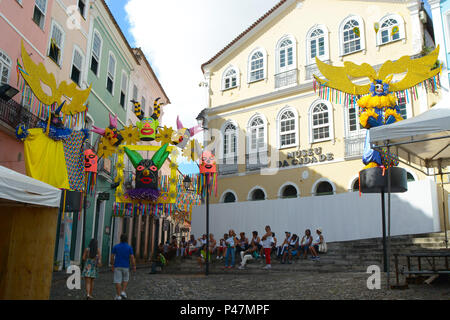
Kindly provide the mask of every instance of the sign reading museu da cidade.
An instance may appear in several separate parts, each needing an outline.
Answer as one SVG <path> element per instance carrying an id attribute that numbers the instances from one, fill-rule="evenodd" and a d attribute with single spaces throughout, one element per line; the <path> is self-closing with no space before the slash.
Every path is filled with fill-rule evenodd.
<path id="1" fill-rule="evenodd" d="M 334 153 L 323 153 L 322 147 L 317 147 L 319 148 L 314 148 L 302 150 L 294 151 L 296 152 L 291 152 L 287 154 L 287 159 L 283 161 L 278 161 L 278 168 L 286 167 L 311 164 L 318 163 L 322 163 L 332 161 L 334 160 Z"/>

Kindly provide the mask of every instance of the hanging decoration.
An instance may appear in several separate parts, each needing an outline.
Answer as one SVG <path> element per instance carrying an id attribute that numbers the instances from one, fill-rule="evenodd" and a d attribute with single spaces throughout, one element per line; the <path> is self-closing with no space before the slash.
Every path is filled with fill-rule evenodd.
<path id="1" fill-rule="evenodd" d="M 162 143 L 160 144 L 171 143 L 172 143 L 172 135 L 174 134 L 174 130 L 170 127 L 164 126 L 164 127 L 159 129 L 155 139 L 155 141 L 160 142 Z"/>
<path id="2" fill-rule="evenodd" d="M 86 189 L 85 187 L 86 192 L 87 192 L 92 195 L 94 191 L 96 184 L 97 177 L 98 161 L 98 157 L 93 150 L 89 149 L 84 152 L 84 161 L 85 159 L 84 165 L 85 177 Z"/>
<path id="3" fill-rule="evenodd" d="M 60 104 L 63 97 L 65 97 L 70 100 L 70 103 L 66 103 L 62 109 L 62 112 L 67 115 L 73 115 L 86 111 L 86 107 L 85 103 L 91 91 L 92 85 L 87 89 L 83 90 L 77 89 L 77 85 L 73 82 L 69 84 L 65 81 L 61 82 L 58 87 L 54 74 L 48 72 L 43 64 L 36 65 L 27 52 L 22 41 L 21 48 L 21 54 L 23 65 L 18 69 L 23 78 L 31 89 L 33 93 L 42 104 L 47 105 Z M 51 96 L 44 92 L 41 83 L 45 84 L 51 91 Z"/>
<path id="4" fill-rule="evenodd" d="M 192 139 L 189 143 L 187 149 L 186 147 L 183 151 L 183 156 L 190 160 L 195 162 L 195 161 L 199 160 L 202 153 L 203 147 L 196 139 Z"/>
<path id="5" fill-rule="evenodd" d="M 175 145 L 182 150 L 186 147 L 191 138 L 201 131 L 203 129 L 199 126 L 195 126 L 189 129 L 184 127 L 178 116 L 177 117 L 177 130 L 178 130 L 172 137 L 172 144 Z"/>
<path id="6" fill-rule="evenodd" d="M 347 106 L 353 107 L 357 104 L 360 108 L 360 123 L 365 129 L 391 124 L 402 120 L 397 99 L 402 96 L 409 100 L 409 95 L 417 100 L 417 91 L 416 86 L 421 85 L 435 90 L 438 86 L 441 67 L 434 68 L 439 52 L 439 46 L 428 55 L 421 58 L 415 59 L 405 56 L 393 62 L 389 60 L 382 65 L 378 72 L 368 64 L 357 65 L 351 62 L 345 62 L 343 67 L 335 67 L 322 62 L 316 57 L 316 63 L 325 80 L 315 76 L 314 88 L 321 98 L 337 103 L 343 103 Z M 370 129 L 367 134 L 363 157 L 363 162 L 366 166 L 364 169 L 380 166 L 388 167 L 398 165 L 398 158 L 384 150 L 381 153 L 372 149 L 369 141 Z M 352 79 L 362 78 L 367 76 L 371 82 L 366 85 L 357 85 L 353 83 Z M 407 73 L 402 79 L 396 82 L 393 81 L 394 74 Z"/>
<path id="7" fill-rule="evenodd" d="M 162 176 L 158 178 L 158 172 L 173 150 L 175 148 L 166 144 L 161 147 L 157 146 L 141 145 L 131 146 L 133 145 L 121 146 L 118 148 L 124 152 L 118 152 L 118 157 L 116 167 L 117 176 L 116 174 L 115 182 L 119 184 L 116 190 L 116 202 L 121 203 L 166 204 L 175 203 L 177 194 L 177 168 L 176 159 L 173 155 L 169 166 L 170 170 L 170 176 Z M 126 154 L 136 171 L 134 179 L 132 174 L 125 174 L 124 158 Z M 138 151 L 157 151 L 151 159 L 144 159 Z M 132 186 L 134 181 L 134 189 Z"/>

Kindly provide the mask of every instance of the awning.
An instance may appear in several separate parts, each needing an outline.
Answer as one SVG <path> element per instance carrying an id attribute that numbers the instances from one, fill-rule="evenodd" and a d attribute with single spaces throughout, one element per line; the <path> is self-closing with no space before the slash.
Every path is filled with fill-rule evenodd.
<path id="1" fill-rule="evenodd" d="M 413 166 L 416 165 L 423 168 L 435 168 L 450 166 L 450 100 L 444 99 L 433 108 L 415 117 L 389 125 L 370 129 L 370 141 L 374 148 L 389 146 L 391 147 L 391 153 L 397 153 L 402 162 Z"/>
<path id="2" fill-rule="evenodd" d="M 4 167 L 0 165 L 0 199 L 4 199 L 10 201 L 42 206 L 59 208 L 60 204 L 61 190 L 53 187 L 47 184 L 24 175 Z"/>

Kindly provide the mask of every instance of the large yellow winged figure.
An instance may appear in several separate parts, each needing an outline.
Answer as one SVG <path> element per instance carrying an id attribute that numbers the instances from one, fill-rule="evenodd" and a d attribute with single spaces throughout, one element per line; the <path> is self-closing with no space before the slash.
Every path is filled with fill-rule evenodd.
<path id="1" fill-rule="evenodd" d="M 404 56 L 395 61 L 386 61 L 377 72 L 368 64 L 357 65 L 351 62 L 345 62 L 343 67 L 335 67 L 322 62 L 316 56 L 316 62 L 319 70 L 326 79 L 322 79 L 315 75 L 315 79 L 323 86 L 335 89 L 351 95 L 362 96 L 357 102 L 361 109 L 360 116 L 360 123 L 366 129 L 394 123 L 403 120 L 396 97 L 393 92 L 402 91 L 413 87 L 424 81 L 437 75 L 441 70 L 440 66 L 435 68 L 439 52 L 439 45 L 435 50 L 426 56 L 416 59 L 412 59 L 408 56 Z M 371 148 L 368 133 L 363 156 L 363 161 L 367 168 L 379 166 L 397 166 L 398 158 L 385 152 L 381 153 Z M 371 83 L 364 85 L 357 85 L 353 81 L 362 78 L 369 78 Z M 405 74 L 403 78 L 396 82 L 392 82 L 395 74 Z"/>
<path id="2" fill-rule="evenodd" d="M 19 71 L 38 100 L 44 104 L 49 105 L 56 103 L 60 106 L 62 97 L 66 97 L 71 99 L 71 101 L 66 101 L 62 109 L 63 114 L 72 115 L 83 112 L 87 109 L 85 104 L 90 94 L 92 85 L 88 88 L 84 90 L 79 90 L 74 82 L 69 84 L 65 81 L 63 81 L 57 86 L 55 77 L 52 73 L 48 73 L 43 63 L 35 64 L 27 52 L 22 41 L 21 55 L 24 69 Z M 48 95 L 42 88 L 41 82 L 50 88 L 52 94 Z"/>
<path id="3" fill-rule="evenodd" d="M 352 95 L 364 95 L 369 93 L 371 84 L 363 85 L 358 85 L 352 82 L 352 79 L 362 78 L 366 77 L 370 79 L 372 84 L 376 80 L 386 80 L 390 75 L 407 73 L 403 79 L 397 82 L 388 84 L 390 92 L 402 91 L 412 87 L 424 81 L 437 75 L 441 71 L 440 68 L 433 69 L 439 54 L 439 45 L 436 49 L 426 56 L 417 59 L 413 59 L 409 56 L 404 56 L 395 61 L 386 61 L 381 67 L 377 73 L 373 67 L 366 63 L 358 65 L 348 61 L 344 63 L 344 67 L 337 67 L 329 65 L 321 61 L 316 56 L 316 62 L 320 71 L 326 80 L 321 79 L 315 75 L 316 80 L 321 84 Z"/>

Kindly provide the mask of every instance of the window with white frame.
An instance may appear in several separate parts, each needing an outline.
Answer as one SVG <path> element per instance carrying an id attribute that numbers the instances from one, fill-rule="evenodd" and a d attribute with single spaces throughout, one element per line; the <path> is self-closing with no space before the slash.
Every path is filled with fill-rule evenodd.
<path id="1" fill-rule="evenodd" d="M 320 28 L 315 28 L 310 34 L 308 39 L 309 49 L 308 56 L 309 54 L 309 61 L 313 62 L 315 61 L 315 57 L 323 57 L 325 54 L 325 32 Z"/>
<path id="2" fill-rule="evenodd" d="M 399 40 L 404 39 L 405 35 L 404 26 L 404 22 L 401 16 L 395 14 L 391 14 L 380 20 L 379 25 L 379 30 L 377 36 L 377 44 L 381 45 L 385 44 Z"/>
<path id="3" fill-rule="evenodd" d="M 265 57 L 264 53 L 260 50 L 258 50 L 251 54 L 250 60 L 249 63 L 249 82 L 253 82 L 261 80 L 265 78 Z"/>
<path id="4" fill-rule="evenodd" d="M 94 72 L 94 74 L 98 76 L 99 67 L 101 54 L 102 43 L 102 39 L 100 35 L 95 31 L 94 30 L 93 43 L 92 50 L 91 63 L 90 67 L 92 72 Z"/>
<path id="5" fill-rule="evenodd" d="M 49 50 L 48 55 L 53 61 L 59 65 L 61 65 L 62 59 L 62 53 L 64 42 L 64 34 L 63 30 L 58 24 L 53 21 L 52 26 L 50 42 Z"/>
<path id="6" fill-rule="evenodd" d="M 45 18 L 47 6 L 47 0 L 35 0 L 35 5 L 33 15 L 33 21 L 42 29 L 44 29 L 45 22 Z"/>
<path id="7" fill-rule="evenodd" d="M 322 102 L 320 102 L 313 105 L 311 111 L 311 142 L 317 142 L 331 139 L 331 111 L 328 105 Z"/>
<path id="8" fill-rule="evenodd" d="M 227 90 L 229 89 L 236 88 L 238 85 L 238 72 L 236 68 L 231 67 L 224 71 L 223 78 L 222 86 L 223 90 Z"/>
<path id="9" fill-rule="evenodd" d="M 282 148 L 291 147 L 297 145 L 297 118 L 295 112 L 291 109 L 287 109 L 280 114 L 278 118 L 279 122 L 279 147 Z"/>
<path id="10" fill-rule="evenodd" d="M 71 77 L 72 81 L 76 83 L 79 87 L 81 83 L 81 74 L 83 62 L 83 55 L 76 49 L 74 49 L 73 56 L 72 66 Z"/>
<path id="11" fill-rule="evenodd" d="M 12 66 L 11 60 L 8 55 L 1 50 L 0 51 L 0 84 L 8 84 L 9 82 L 9 78 L 11 70 L 11 64 Z"/>
<path id="12" fill-rule="evenodd" d="M 295 58 L 295 45 L 294 41 L 292 37 L 285 37 L 280 40 L 277 46 L 277 69 L 278 73 L 285 72 L 293 69 L 296 67 Z"/>
<path id="13" fill-rule="evenodd" d="M 122 108 L 125 108 L 126 95 L 127 91 L 128 83 L 128 78 L 126 73 L 124 71 L 122 74 L 121 90 L 120 97 L 120 106 L 121 104 Z"/>
<path id="14" fill-rule="evenodd" d="M 224 159 L 231 158 L 235 156 L 237 151 L 237 127 L 232 123 L 228 123 L 225 127 L 223 131 L 223 157 Z"/>
<path id="15" fill-rule="evenodd" d="M 259 116 L 256 116 L 251 122 L 249 128 L 250 140 L 249 149 L 250 153 L 256 153 L 261 150 L 265 148 L 265 124 L 263 119 Z"/>
<path id="16" fill-rule="evenodd" d="M 358 105 L 353 106 L 355 107 L 350 108 L 346 108 L 347 110 L 347 136 L 354 136 L 362 134 L 362 133 L 364 129 L 361 125 L 359 119 L 359 110 L 360 110 Z"/>
<path id="17" fill-rule="evenodd" d="M 109 56 L 108 68 L 107 81 L 107 90 L 112 94 L 113 94 L 114 82 L 116 65 L 116 61 L 113 55 L 111 53 Z"/>
<path id="18" fill-rule="evenodd" d="M 360 51 L 360 50 L 364 49 L 363 38 L 363 34 L 364 32 L 362 23 L 362 19 L 355 17 L 345 19 L 340 31 L 341 37 L 341 54 L 344 55 L 349 54 Z"/>

